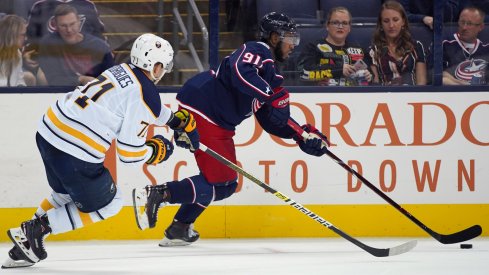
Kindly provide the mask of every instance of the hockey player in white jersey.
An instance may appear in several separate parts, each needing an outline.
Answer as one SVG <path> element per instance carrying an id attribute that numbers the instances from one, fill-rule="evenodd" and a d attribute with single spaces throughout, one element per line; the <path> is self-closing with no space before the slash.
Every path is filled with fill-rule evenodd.
<path id="1" fill-rule="evenodd" d="M 173 49 L 167 41 L 152 34 L 144 34 L 137 38 L 132 47 L 130 63 L 117 65 L 105 71 L 93 81 L 66 94 L 49 108 L 40 121 L 36 137 L 37 145 L 43 160 L 49 185 L 52 189 L 51 195 L 42 202 L 31 220 L 23 222 L 20 227 L 10 229 L 7 233 L 15 246 L 9 252 L 9 257 L 1 268 L 10 268 L 30 266 L 46 258 L 47 254 L 42 241 L 50 234 L 58 234 L 78 229 L 92 223 L 104 220 L 117 214 L 123 206 L 121 192 L 114 182 L 108 170 L 103 164 L 105 154 L 114 139 L 117 146 L 116 150 L 120 161 L 127 163 L 137 163 L 158 164 L 166 160 L 173 152 L 173 144 L 161 135 L 157 135 L 151 138 L 146 137 L 147 127 L 152 124 L 170 126 L 178 140 L 177 144 L 186 148 L 198 149 L 199 143 L 199 136 L 195 127 L 195 119 L 185 110 L 180 110 L 174 113 L 162 104 L 155 84 L 172 68 L 173 56 Z"/>

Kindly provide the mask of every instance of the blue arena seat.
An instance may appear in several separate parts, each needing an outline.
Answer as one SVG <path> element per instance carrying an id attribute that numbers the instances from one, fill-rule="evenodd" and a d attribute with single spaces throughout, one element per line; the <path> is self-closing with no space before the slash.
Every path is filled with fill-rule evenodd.
<path id="1" fill-rule="evenodd" d="M 368 24 L 370 25 L 352 25 L 352 27 L 349 35 L 347 39 L 347 40 L 350 44 L 354 44 L 358 45 L 363 48 L 366 53 L 371 44 L 373 34 L 376 26 L 372 24 Z"/>
<path id="2" fill-rule="evenodd" d="M 257 6 L 257 15 L 259 19 L 266 14 L 273 11 L 277 12 L 281 12 L 293 18 L 297 23 L 302 24 L 319 24 L 321 19 L 317 16 L 319 9 L 319 5 L 318 0 L 304 0 L 300 1 L 294 0 L 257 0 L 256 4 Z"/>
<path id="3" fill-rule="evenodd" d="M 424 24 L 420 23 L 418 24 L 414 23 L 410 23 L 409 25 L 412 36 L 414 40 L 418 40 L 423 44 L 425 51 L 429 50 L 433 41 L 433 31 L 428 27 Z"/>
<path id="4" fill-rule="evenodd" d="M 325 18 L 331 8 L 335 7 L 340 6 L 346 7 L 350 12 L 353 18 L 353 22 L 376 22 L 378 15 L 383 0 L 364 0 L 360 1 L 356 0 L 319 0 L 320 4 L 319 3 L 320 8 L 324 13 Z"/>
<path id="5" fill-rule="evenodd" d="M 300 34 L 301 40 L 300 44 L 294 49 L 294 53 L 299 53 L 303 47 L 307 44 L 320 38 L 322 38 L 326 37 L 327 32 L 324 26 L 317 26 L 313 27 L 301 27 L 298 29 Z"/>

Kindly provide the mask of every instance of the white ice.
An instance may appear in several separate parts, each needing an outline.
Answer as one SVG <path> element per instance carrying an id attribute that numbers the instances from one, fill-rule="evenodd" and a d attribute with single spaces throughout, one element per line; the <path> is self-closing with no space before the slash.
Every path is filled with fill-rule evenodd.
<path id="1" fill-rule="evenodd" d="M 281 239 L 202 239 L 190 246 L 166 248 L 158 247 L 158 240 L 130 241 L 108 241 L 46 242 L 48 258 L 32 267 L 0 270 L 0 274 L 112 274 L 116 275 L 133 274 L 187 274 L 191 275 L 214 274 L 250 275 L 263 274 L 327 274 L 340 275 L 344 274 L 361 275 L 413 274 L 420 275 L 482 275 L 489 274 L 489 238 L 479 238 L 466 242 L 474 245 L 472 249 L 461 249 L 459 244 L 444 245 L 433 239 L 418 238 L 418 245 L 411 251 L 401 255 L 383 258 L 374 257 L 342 238 L 318 238 Z M 385 239 L 357 238 L 368 245 L 381 248 L 395 246 L 412 239 Z M 0 242 L 0 254 L 4 260 L 12 244 Z"/>

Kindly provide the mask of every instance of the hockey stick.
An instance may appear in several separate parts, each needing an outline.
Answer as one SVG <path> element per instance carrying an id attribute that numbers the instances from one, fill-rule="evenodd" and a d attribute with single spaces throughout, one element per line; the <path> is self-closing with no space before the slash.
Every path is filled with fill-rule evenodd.
<path id="1" fill-rule="evenodd" d="M 276 190 L 264 183 L 245 171 L 240 167 L 235 164 L 201 143 L 199 149 L 211 156 L 218 161 L 247 178 L 259 186 L 268 191 L 276 197 L 288 204 L 300 212 L 336 233 L 372 255 L 378 257 L 384 257 L 398 255 L 409 251 L 415 247 L 418 242 L 414 240 L 391 248 L 375 248 L 365 244 L 344 232 L 326 220 L 282 193 Z"/>
<path id="2" fill-rule="evenodd" d="M 444 244 L 451 244 L 466 241 L 474 238 L 478 236 L 482 233 L 482 229 L 480 225 L 474 225 L 461 231 L 446 235 L 438 233 L 428 227 L 406 210 L 357 172 L 346 164 L 329 150 L 327 150 L 326 154 L 347 171 L 353 175 L 366 185 L 377 194 L 412 221 L 435 239 Z M 308 138 L 308 133 L 303 130 L 300 126 L 290 119 L 289 118 L 288 125 L 304 138 Z"/>

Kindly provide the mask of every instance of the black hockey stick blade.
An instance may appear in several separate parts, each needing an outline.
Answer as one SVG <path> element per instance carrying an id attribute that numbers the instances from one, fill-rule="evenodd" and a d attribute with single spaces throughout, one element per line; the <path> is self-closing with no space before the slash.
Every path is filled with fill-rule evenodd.
<path id="1" fill-rule="evenodd" d="M 278 191 L 261 181 L 221 155 L 201 143 L 199 149 L 206 153 L 221 163 L 245 177 L 264 189 L 268 191 L 276 197 L 296 209 L 303 214 L 321 224 L 362 249 L 374 256 L 379 257 L 385 257 L 397 255 L 407 252 L 414 248 L 418 242 L 412 241 L 390 248 L 377 248 L 369 246 L 341 230 L 326 220 L 282 193 Z"/>
<path id="2" fill-rule="evenodd" d="M 481 235 L 482 229 L 480 225 L 475 225 L 461 231 L 446 235 L 438 233 L 432 230 L 393 200 L 360 174 L 345 163 L 338 157 L 329 150 L 325 153 L 339 165 L 358 179 L 378 195 L 399 211 L 409 219 L 434 238 L 444 244 L 451 244 L 469 240 Z M 293 120 L 289 119 L 288 124 L 294 130 L 305 138 L 307 138 L 309 134 L 307 133 L 296 123 Z"/>
<path id="3" fill-rule="evenodd" d="M 436 239 L 440 242 L 444 244 L 451 244 L 458 243 L 470 240 L 479 236 L 482 234 L 482 227 L 479 225 L 474 225 L 461 231 L 446 235 L 435 232 L 428 228 L 427 232 Z"/>
<path id="4" fill-rule="evenodd" d="M 340 230 L 336 227 L 332 225 L 331 227 L 327 227 L 342 237 L 348 240 L 372 255 L 378 257 L 385 257 L 399 255 L 407 252 L 413 249 L 417 245 L 417 241 L 415 240 L 404 243 L 394 247 L 386 248 L 377 248 L 369 246 L 352 237 L 344 232 Z"/>

